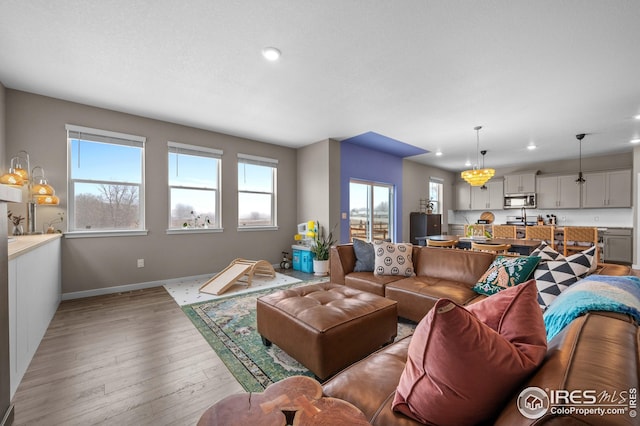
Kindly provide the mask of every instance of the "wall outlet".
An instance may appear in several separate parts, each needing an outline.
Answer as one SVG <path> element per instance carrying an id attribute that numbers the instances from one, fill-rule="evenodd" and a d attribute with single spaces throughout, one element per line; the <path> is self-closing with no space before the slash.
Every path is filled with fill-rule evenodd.
<path id="1" fill-rule="evenodd" d="M 137 259 L 137 267 L 139 268 L 143 268 L 144 266 L 144 259 Z"/>

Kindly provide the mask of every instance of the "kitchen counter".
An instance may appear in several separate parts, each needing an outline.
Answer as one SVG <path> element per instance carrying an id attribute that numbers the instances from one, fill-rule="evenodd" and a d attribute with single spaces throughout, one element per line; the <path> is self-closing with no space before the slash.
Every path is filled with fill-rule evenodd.
<path id="1" fill-rule="evenodd" d="M 51 241 L 63 237 L 59 232 L 54 234 L 38 234 L 34 235 L 12 236 L 9 237 L 11 242 L 8 242 L 8 259 L 11 260 L 17 257 L 35 249 Z"/>

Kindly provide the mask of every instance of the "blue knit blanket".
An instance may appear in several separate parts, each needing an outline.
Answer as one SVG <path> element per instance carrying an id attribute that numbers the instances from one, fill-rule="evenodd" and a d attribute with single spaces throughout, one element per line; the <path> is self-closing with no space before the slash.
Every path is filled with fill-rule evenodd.
<path id="1" fill-rule="evenodd" d="M 547 333 L 548 342 L 567 325 L 577 317 L 589 311 L 607 311 L 628 314 L 634 317 L 636 321 L 640 323 L 640 278 L 633 276 L 616 276 L 592 275 L 575 283 L 557 297 L 543 315 Z"/>

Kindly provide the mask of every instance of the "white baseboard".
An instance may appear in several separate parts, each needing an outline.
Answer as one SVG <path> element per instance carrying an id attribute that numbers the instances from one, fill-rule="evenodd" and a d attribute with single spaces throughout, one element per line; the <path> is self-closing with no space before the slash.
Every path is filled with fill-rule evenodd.
<path id="1" fill-rule="evenodd" d="M 194 280 L 213 277 L 212 276 L 216 274 L 205 274 L 189 277 L 183 277 L 165 280 L 152 281 L 104 288 L 82 291 L 66 293 L 63 293 L 61 299 L 64 300 L 70 300 L 96 296 L 119 293 L 132 291 L 155 287 L 164 286 L 162 285 L 188 280 Z"/>

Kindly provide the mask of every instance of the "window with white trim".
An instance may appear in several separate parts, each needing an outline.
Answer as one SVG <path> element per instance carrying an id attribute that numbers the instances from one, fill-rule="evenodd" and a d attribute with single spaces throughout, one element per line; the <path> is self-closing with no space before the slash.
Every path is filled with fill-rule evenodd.
<path id="1" fill-rule="evenodd" d="M 168 142 L 169 211 L 169 230 L 181 229 L 186 230 L 221 229 L 220 200 L 220 186 L 221 158 L 223 151 L 216 149 L 172 142 Z"/>
<path id="2" fill-rule="evenodd" d="M 273 159 L 242 154 L 238 154 L 238 227 L 243 229 L 273 227 L 277 226 L 276 196 L 277 180 L 277 160 Z"/>
<path id="3" fill-rule="evenodd" d="M 444 183 L 443 179 L 434 177 L 430 177 L 429 184 L 429 199 L 433 204 L 433 213 L 443 214 L 443 191 Z"/>
<path id="4" fill-rule="evenodd" d="M 84 232 L 145 231 L 144 215 L 144 151 L 145 137 L 71 125 L 66 125 L 68 144 L 68 222 L 69 232 Z"/>

